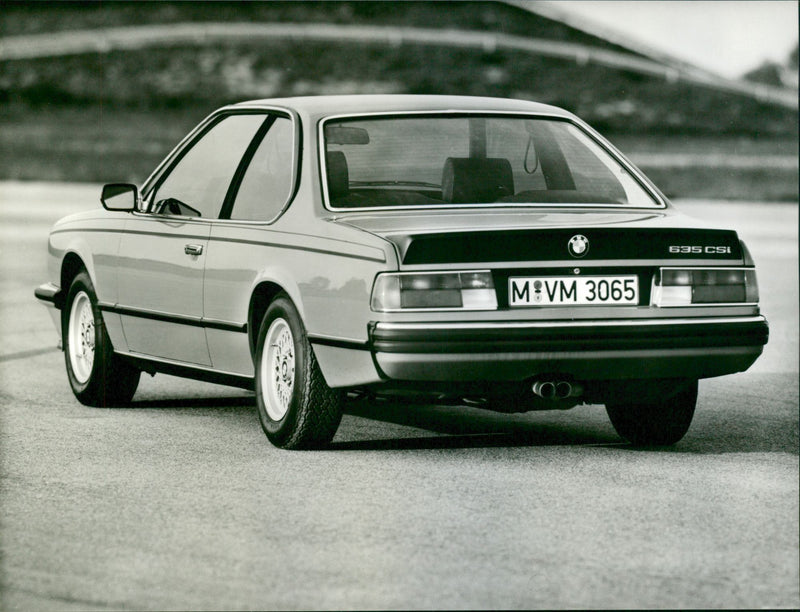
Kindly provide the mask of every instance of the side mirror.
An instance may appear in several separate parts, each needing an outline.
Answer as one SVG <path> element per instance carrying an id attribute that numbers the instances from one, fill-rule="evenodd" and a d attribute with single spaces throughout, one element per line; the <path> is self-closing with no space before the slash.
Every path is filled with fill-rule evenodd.
<path id="1" fill-rule="evenodd" d="M 132 184 L 122 183 L 105 184 L 102 190 L 101 201 L 105 209 L 111 211 L 117 211 L 130 212 L 136 209 L 138 198 L 138 190 L 136 186 Z"/>

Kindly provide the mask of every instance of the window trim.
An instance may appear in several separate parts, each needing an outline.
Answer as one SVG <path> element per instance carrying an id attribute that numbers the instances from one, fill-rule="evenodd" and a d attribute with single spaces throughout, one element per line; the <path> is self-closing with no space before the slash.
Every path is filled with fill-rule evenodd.
<path id="1" fill-rule="evenodd" d="M 318 122 L 317 152 L 319 163 L 321 188 L 324 208 L 329 211 L 339 213 L 353 213 L 410 210 L 422 210 L 431 211 L 455 209 L 504 208 L 549 208 L 573 210 L 583 208 L 593 208 L 645 211 L 662 210 L 668 208 L 667 200 L 649 178 L 645 175 L 608 141 L 586 123 L 577 118 L 554 113 L 540 112 L 531 113 L 512 111 L 443 110 L 441 111 L 404 111 L 365 113 L 352 113 L 328 116 Z M 427 117 L 508 118 L 543 119 L 561 121 L 572 124 L 594 142 L 607 154 L 626 170 L 636 182 L 654 201 L 654 206 L 636 206 L 619 204 L 587 203 L 518 203 L 508 202 L 469 204 L 417 205 L 362 207 L 336 207 L 331 204 L 328 188 L 324 130 L 327 123 L 336 121 L 381 118 Z"/>

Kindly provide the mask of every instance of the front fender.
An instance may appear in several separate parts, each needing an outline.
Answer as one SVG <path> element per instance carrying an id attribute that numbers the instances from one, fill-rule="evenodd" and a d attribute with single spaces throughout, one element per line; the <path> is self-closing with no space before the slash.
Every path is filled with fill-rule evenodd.
<path id="1" fill-rule="evenodd" d="M 49 273 L 51 281 L 61 286 L 63 291 L 68 291 L 69 287 L 64 285 L 71 279 L 65 276 L 65 264 L 71 265 L 73 270 L 77 260 L 89 275 L 99 301 L 109 303 L 116 303 L 118 299 L 118 286 L 116 268 L 116 260 L 126 217 L 125 213 L 106 213 L 107 218 L 83 218 L 75 220 L 69 217 L 56 224 L 50 234 L 48 248 L 49 256 L 48 261 Z"/>

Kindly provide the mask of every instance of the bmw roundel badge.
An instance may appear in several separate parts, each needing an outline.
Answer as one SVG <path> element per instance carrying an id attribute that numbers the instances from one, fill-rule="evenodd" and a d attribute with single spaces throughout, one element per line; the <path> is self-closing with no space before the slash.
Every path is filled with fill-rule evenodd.
<path id="1" fill-rule="evenodd" d="M 573 257 L 580 258 L 585 256 L 589 249 L 589 240 L 584 236 L 579 234 L 574 236 L 569 240 L 568 247 L 568 251 Z"/>

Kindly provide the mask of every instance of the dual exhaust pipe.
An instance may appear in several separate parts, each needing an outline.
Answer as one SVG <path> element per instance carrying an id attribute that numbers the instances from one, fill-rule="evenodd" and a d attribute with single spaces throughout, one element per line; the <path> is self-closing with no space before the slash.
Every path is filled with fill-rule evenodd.
<path id="1" fill-rule="evenodd" d="M 540 380 L 534 382 L 532 386 L 532 390 L 534 394 L 543 399 L 550 400 L 561 400 L 582 395 L 583 391 L 583 386 L 564 380 Z"/>

